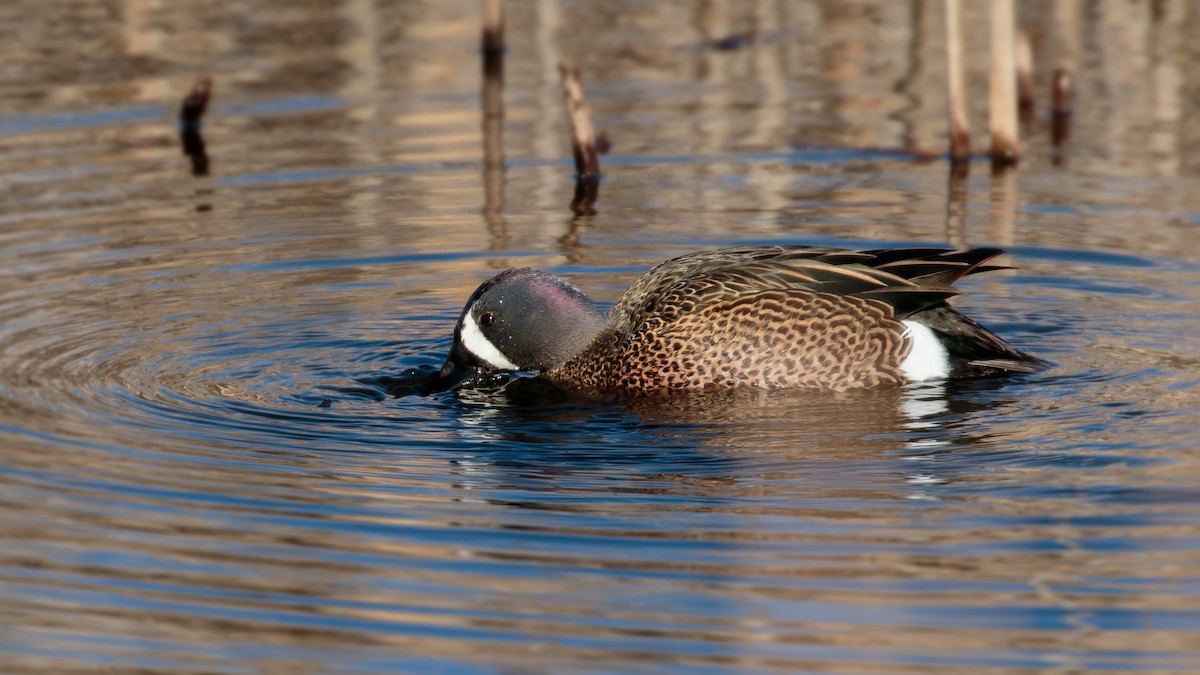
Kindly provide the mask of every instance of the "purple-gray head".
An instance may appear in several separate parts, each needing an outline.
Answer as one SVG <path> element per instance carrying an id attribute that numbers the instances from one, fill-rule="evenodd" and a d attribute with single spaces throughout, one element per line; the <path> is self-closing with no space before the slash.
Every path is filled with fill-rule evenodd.
<path id="1" fill-rule="evenodd" d="M 497 372 L 544 371 L 561 365 L 584 349 L 604 328 L 606 320 L 587 296 L 570 284 L 549 274 L 528 268 L 504 271 L 481 285 L 467 301 L 454 330 L 454 341 L 447 359 L 439 375 L 439 389 L 455 387 L 469 379 Z"/>

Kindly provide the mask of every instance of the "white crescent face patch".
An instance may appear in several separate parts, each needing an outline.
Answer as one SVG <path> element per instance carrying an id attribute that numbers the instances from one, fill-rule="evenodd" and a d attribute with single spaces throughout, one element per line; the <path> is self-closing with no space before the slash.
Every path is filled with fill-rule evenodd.
<path id="1" fill-rule="evenodd" d="M 521 369 L 509 360 L 482 332 L 472 313 L 468 311 L 463 318 L 460 336 L 462 344 L 466 350 L 492 368 L 498 370 L 517 371 Z"/>

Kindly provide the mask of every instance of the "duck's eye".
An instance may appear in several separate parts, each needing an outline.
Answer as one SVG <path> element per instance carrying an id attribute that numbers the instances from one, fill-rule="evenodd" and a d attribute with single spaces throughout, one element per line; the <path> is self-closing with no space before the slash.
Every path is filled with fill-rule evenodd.
<path id="1" fill-rule="evenodd" d="M 497 318 L 495 312 L 487 311 L 480 315 L 479 320 L 481 326 L 490 326 L 494 324 Z"/>

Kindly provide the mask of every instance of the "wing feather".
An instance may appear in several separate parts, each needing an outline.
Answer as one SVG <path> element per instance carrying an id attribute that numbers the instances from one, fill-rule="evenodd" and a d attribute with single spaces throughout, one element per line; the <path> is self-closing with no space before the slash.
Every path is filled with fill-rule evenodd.
<path id="1" fill-rule="evenodd" d="M 636 281 L 610 313 L 617 325 L 627 329 L 638 322 L 638 315 L 650 310 L 666 298 L 688 297 L 694 304 L 734 299 L 743 295 L 768 290 L 798 290 L 860 297 L 885 303 L 898 319 L 938 306 L 959 292 L 950 287 L 962 277 L 995 268 L 982 264 L 1003 252 L 995 247 L 961 250 L 942 248 L 881 249 L 857 251 L 823 247 L 785 246 L 742 246 L 692 253 L 664 262 Z"/>

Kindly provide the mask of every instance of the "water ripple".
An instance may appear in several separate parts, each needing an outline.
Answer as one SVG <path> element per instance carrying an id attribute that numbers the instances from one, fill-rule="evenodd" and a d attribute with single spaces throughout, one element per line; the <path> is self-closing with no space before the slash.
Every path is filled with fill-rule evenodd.
<path id="1" fill-rule="evenodd" d="M 142 108 L 119 109 L 118 121 L 0 118 L 0 134 L 35 139 L 38 152 L 13 150 L 5 178 L 8 263 L 0 273 L 0 597 L 7 611 L 0 646 L 26 670 L 238 671 L 336 667 L 350 671 L 477 672 L 640 671 L 1177 670 L 1194 667 L 1200 593 L 1194 431 L 1198 422 L 1197 266 L 1152 247 L 1129 246 L 1128 213 L 1154 214 L 1153 204 L 1113 210 L 1049 207 L 1072 199 L 1044 185 L 1008 260 L 1019 270 L 969 278 L 962 308 L 1055 366 L 1047 372 L 999 380 L 930 384 L 895 391 L 720 393 L 626 401 L 579 400 L 520 378 L 499 389 L 421 395 L 414 385 L 442 362 L 461 303 L 475 285 L 503 267 L 529 264 L 560 273 L 610 303 L 640 270 L 683 250 L 745 242 L 878 246 L 942 242 L 945 172 L 882 153 L 727 147 L 695 155 L 648 152 L 612 160 L 601 213 L 581 219 L 569 213 L 562 156 L 513 153 L 503 174 L 509 201 L 502 209 L 477 197 L 480 163 L 465 159 L 479 120 L 428 98 L 390 102 L 376 118 L 354 97 L 290 98 L 224 107 L 227 134 L 243 125 L 293 140 L 274 152 L 214 138 L 220 178 L 183 184 L 165 173 Z M 430 161 L 419 147 L 380 152 L 358 134 L 415 139 L 449 150 Z M 532 104 L 514 111 L 513 147 L 540 115 Z M 349 130 L 313 148 L 311 126 Z M 126 160 L 111 161 L 111 145 L 136 144 Z M 45 166 L 46 157 L 80 156 L 70 168 Z M 807 175 L 796 167 L 838 169 L 837 178 Z"/>

